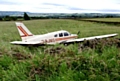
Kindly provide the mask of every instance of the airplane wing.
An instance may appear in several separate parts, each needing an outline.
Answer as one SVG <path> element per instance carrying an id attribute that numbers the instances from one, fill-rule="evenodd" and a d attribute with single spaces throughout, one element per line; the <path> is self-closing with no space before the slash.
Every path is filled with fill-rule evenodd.
<path id="1" fill-rule="evenodd" d="M 12 43 L 10 44 L 22 45 L 46 45 L 42 42 L 38 41 L 29 42 L 21 41 L 14 41 L 9 43 Z M 54 44 L 50 43 L 45 43 L 48 45 L 55 45 L 55 42 Z"/>
<path id="2" fill-rule="evenodd" d="M 13 44 L 26 45 L 33 45 L 42 44 L 39 42 L 35 42 L 37 41 L 31 42 L 19 41 L 14 41 L 9 43 Z"/>
<path id="3" fill-rule="evenodd" d="M 97 39 L 106 38 L 113 37 L 119 34 L 115 33 L 115 34 L 111 34 L 98 36 L 89 37 L 76 39 L 67 40 L 65 43 L 80 42 L 83 42 L 85 40 L 90 40 Z"/>

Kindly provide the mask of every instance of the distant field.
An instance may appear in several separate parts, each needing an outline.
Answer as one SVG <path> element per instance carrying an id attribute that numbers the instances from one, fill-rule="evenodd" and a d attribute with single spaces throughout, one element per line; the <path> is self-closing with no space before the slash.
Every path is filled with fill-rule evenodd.
<path id="1" fill-rule="evenodd" d="M 11 45 L 9 42 L 16 40 L 22 40 L 19 36 L 19 34 L 14 21 L 9 21 L 11 22 L 0 22 L 0 81 L 82 81 L 80 80 L 89 81 L 111 81 L 120 80 L 120 52 L 119 48 L 114 45 L 109 46 L 105 46 L 101 44 L 103 43 L 98 43 L 97 49 L 91 49 L 87 47 L 81 52 L 81 49 L 79 48 L 79 44 L 70 45 L 70 46 L 57 45 L 53 46 L 35 47 L 27 47 L 16 45 Z M 118 25 L 110 25 L 103 23 L 99 23 L 82 21 L 65 19 L 45 19 L 41 20 L 37 20 L 23 21 L 23 22 L 33 34 L 42 34 L 54 31 L 62 30 L 66 30 L 70 32 L 70 33 L 74 33 L 76 34 L 80 29 L 80 33 L 79 37 L 86 37 L 100 35 L 108 34 L 117 33 L 119 34 L 116 38 L 120 38 L 120 26 Z M 117 19 L 95 19 L 98 20 L 109 21 L 109 20 L 113 22 L 115 21 L 119 21 L 120 19 L 115 18 Z M 51 54 L 49 54 L 50 49 L 52 49 L 52 51 L 55 51 L 55 53 Z M 58 51 L 56 52 L 56 49 L 60 49 L 59 53 Z M 118 45 L 120 44 L 118 41 Z M 105 40 L 102 41 L 105 42 Z M 94 41 L 93 42 L 95 45 Z"/>
<path id="2" fill-rule="evenodd" d="M 83 19 L 86 20 L 90 20 L 99 21 L 112 22 L 120 22 L 120 18 L 92 18 L 88 19 Z"/>

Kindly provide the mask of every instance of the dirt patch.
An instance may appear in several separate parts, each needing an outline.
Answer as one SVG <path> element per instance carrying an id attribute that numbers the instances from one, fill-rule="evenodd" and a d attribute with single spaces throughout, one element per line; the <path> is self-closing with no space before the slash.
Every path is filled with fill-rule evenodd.
<path id="1" fill-rule="evenodd" d="M 79 52 L 82 52 L 84 50 L 95 49 L 99 49 L 97 50 L 101 52 L 104 48 L 104 47 L 109 46 L 118 46 L 116 47 L 120 48 L 120 39 L 116 38 L 107 38 L 105 39 L 98 39 L 90 40 L 86 40 L 82 43 L 78 44 L 79 45 L 78 48 Z M 66 49 L 62 47 L 58 47 L 54 48 L 56 47 L 52 47 L 50 48 L 46 48 L 44 52 L 46 54 L 62 54 L 67 51 L 66 50 Z"/>
<path id="2" fill-rule="evenodd" d="M 0 57 L 4 56 L 3 55 L 2 49 L 0 49 Z"/>
<path id="3" fill-rule="evenodd" d="M 4 56 L 3 55 L 2 51 L 1 53 L 0 51 L 0 57 Z"/>
<path id="4" fill-rule="evenodd" d="M 31 71 L 30 69 L 29 76 L 32 78 L 34 78 L 36 74 L 41 75 L 43 75 L 41 74 L 45 72 L 44 71 L 38 67 L 32 66 Z"/>
<path id="5" fill-rule="evenodd" d="M 113 39 L 108 38 L 106 39 L 97 39 L 86 41 L 83 42 L 83 46 L 86 47 L 86 46 L 92 48 L 97 48 L 99 46 L 103 47 L 106 46 L 110 46 L 114 45 L 118 47 L 120 47 L 120 39 L 115 38 Z"/>
<path id="6" fill-rule="evenodd" d="M 104 47 L 109 46 L 115 46 L 119 48 L 120 48 L 120 39 L 116 38 L 107 38 L 105 39 L 97 39 L 85 41 L 83 43 L 79 44 L 79 48 L 77 48 L 81 51 L 87 49 L 87 50 L 90 49 L 97 49 L 101 52 L 104 48 Z"/>
<path id="7" fill-rule="evenodd" d="M 18 52 L 19 53 L 12 54 L 12 56 L 18 60 L 22 60 L 29 59 L 32 57 L 29 55 L 24 55 Z"/>
<path id="8" fill-rule="evenodd" d="M 60 54 L 65 52 L 65 49 L 62 47 L 58 47 L 54 48 L 56 47 L 50 47 L 52 48 L 48 48 L 43 52 L 46 54 Z"/>

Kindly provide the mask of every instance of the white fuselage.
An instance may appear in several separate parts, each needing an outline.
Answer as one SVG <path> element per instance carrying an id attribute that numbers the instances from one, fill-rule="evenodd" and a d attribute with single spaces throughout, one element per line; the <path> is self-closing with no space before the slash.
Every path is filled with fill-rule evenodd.
<path id="1" fill-rule="evenodd" d="M 37 42 L 39 41 L 41 44 L 54 44 L 64 42 L 64 41 L 77 38 L 77 35 L 75 34 L 70 34 L 69 32 L 62 30 L 60 31 L 58 31 L 45 34 L 41 35 L 37 35 L 31 36 L 27 38 L 25 38 L 27 39 L 23 41 L 28 42 L 34 42 L 32 41 Z"/>

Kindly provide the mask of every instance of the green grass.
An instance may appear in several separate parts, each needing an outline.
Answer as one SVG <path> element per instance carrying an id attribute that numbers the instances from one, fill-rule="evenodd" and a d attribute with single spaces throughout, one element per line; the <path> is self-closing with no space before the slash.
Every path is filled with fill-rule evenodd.
<path id="1" fill-rule="evenodd" d="M 111 22 L 120 22 L 120 18 L 92 18 L 88 19 L 83 19 L 86 20 L 91 20 L 98 21 Z"/>
<path id="2" fill-rule="evenodd" d="M 16 40 L 21 40 L 18 32 L 14 22 L 10 21 L 11 22 L 0 22 L 0 51 L 0 81 L 51 81 L 81 81 L 79 80 L 86 81 L 119 81 L 120 79 L 120 50 L 115 46 L 104 47 L 104 48 L 101 53 L 95 49 L 89 49 L 82 51 L 84 52 L 79 52 L 78 48 L 78 44 L 71 45 L 64 47 L 66 46 L 60 45 L 53 46 L 35 47 L 27 47 L 16 45 L 11 45 L 9 42 Z M 81 33 L 80 33 L 79 37 L 83 37 L 99 35 L 107 34 L 112 33 L 116 33 L 120 34 L 120 27 L 115 25 L 114 26 L 112 25 L 102 24 L 91 22 L 78 21 L 74 20 L 60 19 L 59 20 L 55 19 L 47 19 L 45 20 L 39 20 L 23 21 L 23 22 L 33 34 L 43 34 L 49 32 L 56 31 L 61 29 L 66 30 L 72 33 L 77 33 L 79 29 Z M 48 54 L 47 52 L 43 52 L 47 49 L 52 47 L 54 48 L 61 47 L 65 49 L 65 51 L 60 54 Z"/>

